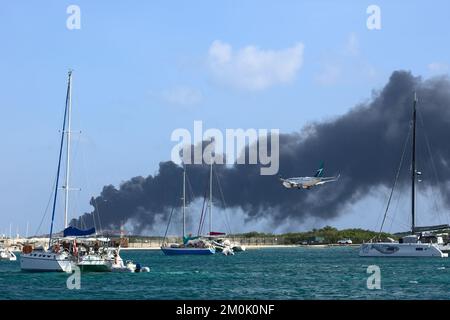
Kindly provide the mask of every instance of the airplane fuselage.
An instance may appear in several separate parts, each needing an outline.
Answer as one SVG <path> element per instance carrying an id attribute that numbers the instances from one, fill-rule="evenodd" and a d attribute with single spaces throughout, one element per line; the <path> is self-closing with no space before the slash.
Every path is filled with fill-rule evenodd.
<path id="1" fill-rule="evenodd" d="M 320 182 L 322 181 L 322 178 L 318 177 L 295 177 L 293 178 L 286 179 L 283 181 L 283 185 L 287 188 L 295 188 L 299 189 L 301 188 L 308 189 Z"/>

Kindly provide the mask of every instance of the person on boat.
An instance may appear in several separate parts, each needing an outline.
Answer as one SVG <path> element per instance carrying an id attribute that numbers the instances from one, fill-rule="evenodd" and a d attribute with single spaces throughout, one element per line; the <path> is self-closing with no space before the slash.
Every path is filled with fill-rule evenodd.
<path id="1" fill-rule="evenodd" d="M 77 245 L 76 240 L 74 240 L 72 250 L 73 255 L 77 257 L 78 255 L 78 249 Z"/>
<path id="2" fill-rule="evenodd" d="M 136 263 L 135 273 L 136 272 L 140 272 L 141 271 L 141 267 L 140 263 Z"/>
<path id="3" fill-rule="evenodd" d="M 97 253 L 98 253 L 99 249 L 99 243 L 97 240 L 94 245 L 94 252 Z"/>
<path id="4" fill-rule="evenodd" d="M 60 249 L 60 244 L 58 243 L 56 243 L 53 248 L 53 252 L 55 253 L 59 253 Z"/>

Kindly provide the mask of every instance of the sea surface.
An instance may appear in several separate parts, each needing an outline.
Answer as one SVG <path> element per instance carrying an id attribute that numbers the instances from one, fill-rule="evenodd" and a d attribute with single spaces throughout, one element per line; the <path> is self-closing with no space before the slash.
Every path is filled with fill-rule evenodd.
<path id="1" fill-rule="evenodd" d="M 121 255 L 124 259 L 133 260 L 151 268 L 151 273 L 81 273 L 81 289 L 68 290 L 66 282 L 70 274 L 58 273 L 37 273 L 21 272 L 19 261 L 13 262 L 0 261 L 0 299 L 450 299 L 450 259 L 434 258 L 360 258 L 356 247 L 300 248 L 278 248 L 250 249 L 232 256 L 217 254 L 213 256 L 165 256 L 158 250 L 121 251 Z M 380 269 L 381 289 L 368 290 L 367 280 L 370 275 L 366 272 L 369 265 L 377 265 Z"/>

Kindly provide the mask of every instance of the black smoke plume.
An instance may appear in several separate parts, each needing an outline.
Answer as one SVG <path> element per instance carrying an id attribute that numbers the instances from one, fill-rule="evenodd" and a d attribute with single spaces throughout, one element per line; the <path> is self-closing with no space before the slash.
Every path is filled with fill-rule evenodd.
<path id="1" fill-rule="evenodd" d="M 215 166 L 228 208 L 238 207 L 245 211 L 249 220 L 269 217 L 276 224 L 292 219 L 300 223 L 306 218 L 311 217 L 322 219 L 332 218 L 345 213 L 343 209 L 366 196 L 380 186 L 391 187 L 411 124 L 413 97 L 416 90 L 418 98 L 418 144 L 424 146 L 427 140 L 419 138 L 426 135 L 432 147 L 434 162 L 419 155 L 426 153 L 426 147 L 418 147 L 419 166 L 436 169 L 439 175 L 439 181 L 428 179 L 424 173 L 424 184 L 437 184 L 441 191 L 450 190 L 450 140 L 450 82 L 446 76 L 423 81 L 420 77 L 414 77 L 410 72 L 395 71 L 382 91 L 375 92 L 369 101 L 358 105 L 345 114 L 331 121 L 310 124 L 298 132 L 280 135 L 280 174 L 285 177 L 312 175 L 321 161 L 325 161 L 325 175 L 341 174 L 341 180 L 310 190 L 292 190 L 282 187 L 276 176 L 260 176 L 260 165 Z M 166 220 L 172 207 L 180 205 L 182 168 L 169 161 L 160 163 L 158 175 L 143 177 L 135 177 L 121 184 L 119 188 L 111 185 L 105 186 L 100 195 L 90 201 L 95 210 L 71 222 L 78 226 L 81 220 L 88 225 L 93 224 L 93 216 L 99 215 L 103 227 L 116 228 L 122 223 L 133 220 L 141 230 L 151 227 L 158 219 Z M 208 165 L 186 165 L 190 183 L 198 198 L 203 196 L 209 173 Z M 399 184 L 405 188 L 409 186 L 408 174 L 403 174 Z M 410 152 L 406 158 L 406 170 L 410 170 Z M 450 204 L 450 192 L 444 192 L 446 204 Z"/>

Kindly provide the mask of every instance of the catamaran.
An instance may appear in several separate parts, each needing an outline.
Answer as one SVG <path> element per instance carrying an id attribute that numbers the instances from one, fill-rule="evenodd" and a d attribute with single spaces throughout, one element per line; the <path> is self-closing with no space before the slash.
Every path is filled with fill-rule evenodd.
<path id="1" fill-rule="evenodd" d="M 112 246 L 110 238 L 96 236 L 95 227 L 88 230 L 82 230 L 69 226 L 64 231 L 64 237 L 58 240 L 58 244 L 59 246 L 62 242 L 64 247 L 68 249 L 71 253 L 73 257 L 72 259 L 75 265 L 79 267 L 80 271 L 95 272 L 108 272 L 113 271 L 114 268 L 124 268 L 125 264 L 120 256 L 120 246 Z"/>
<path id="2" fill-rule="evenodd" d="M 416 125 L 417 111 L 416 107 L 417 103 L 417 97 L 415 93 L 414 97 L 412 123 L 412 141 L 411 164 L 411 183 L 412 187 L 411 198 L 411 230 L 409 235 L 402 237 L 397 243 L 392 238 L 390 242 L 373 241 L 362 244 L 359 252 L 359 256 L 364 257 L 448 257 L 448 254 L 443 252 L 440 247 L 440 244 L 431 242 L 423 243 L 420 236 L 417 234 L 426 230 L 430 230 L 437 227 L 441 228 L 443 226 L 429 227 L 416 227 L 415 222 L 416 215 L 415 213 L 416 201 L 415 197 L 417 176 L 421 176 L 421 172 L 416 170 Z M 380 230 L 380 233 L 384 223 L 386 217 L 388 208 L 387 207 Z M 396 182 L 399 174 L 397 172 Z"/>
<path id="3" fill-rule="evenodd" d="M 201 237 L 196 237 L 186 236 L 186 169 L 183 165 L 183 186 L 182 209 L 182 215 L 183 233 L 182 235 L 183 243 L 179 244 L 168 244 L 164 242 L 161 249 L 165 255 L 211 255 L 215 253 L 215 249 L 213 245 L 208 240 Z M 168 224 L 165 236 L 164 238 L 166 239 L 167 233 L 168 228 L 170 224 L 172 213 L 171 215 Z"/>
<path id="4" fill-rule="evenodd" d="M 209 187 L 209 197 L 208 201 L 209 221 L 209 232 L 205 235 L 203 237 L 209 240 L 215 246 L 216 252 L 220 252 L 225 255 L 234 255 L 235 252 L 241 252 L 246 250 L 245 246 L 242 245 L 236 242 L 231 241 L 227 236 L 228 235 L 224 232 L 213 231 L 212 215 L 213 199 L 213 195 L 212 191 L 213 187 L 213 166 L 212 162 L 210 166 Z M 200 235 L 203 228 L 203 224 L 202 220 L 206 217 L 205 216 L 202 211 L 201 224 L 200 222 L 199 233 Z M 221 192 L 222 199 L 224 206 L 225 203 L 221 189 L 219 180 L 216 175 L 218 185 Z"/>

